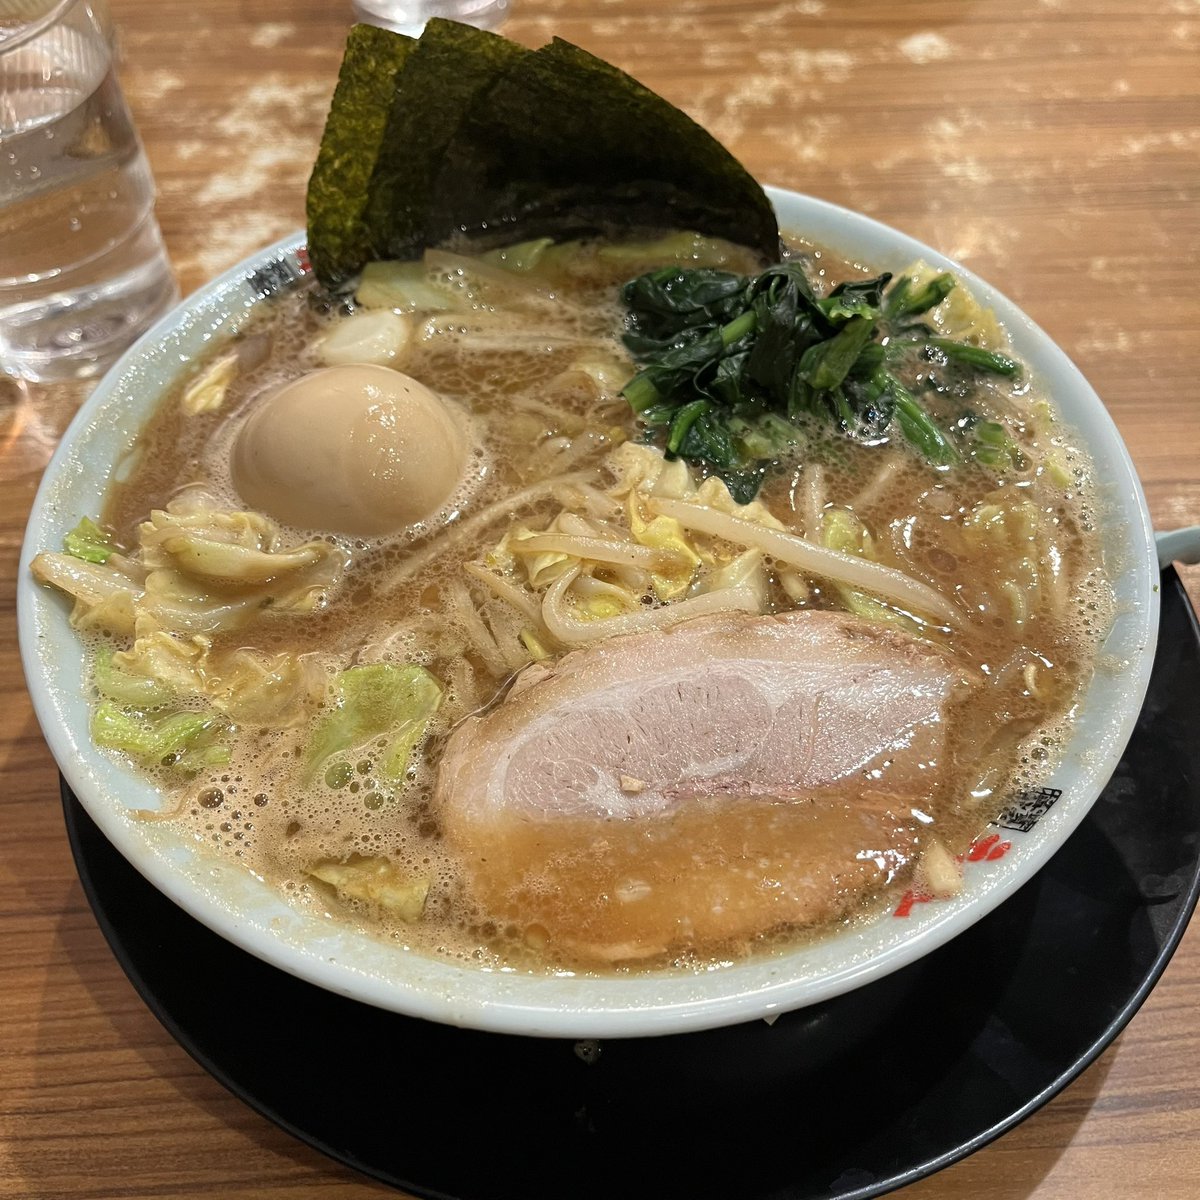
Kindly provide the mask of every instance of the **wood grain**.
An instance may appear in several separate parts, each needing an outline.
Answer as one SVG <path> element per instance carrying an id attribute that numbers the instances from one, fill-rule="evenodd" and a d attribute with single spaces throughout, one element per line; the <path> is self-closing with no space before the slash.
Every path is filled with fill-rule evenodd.
<path id="1" fill-rule="evenodd" d="M 532 46 L 557 33 L 624 67 L 707 125 L 761 178 L 867 212 L 961 259 L 1024 307 L 1080 364 L 1108 406 L 1131 450 L 1159 528 L 1200 523 L 1200 296 L 1194 278 L 1200 255 L 1200 8 L 1194 0 L 954 0 L 760 3 L 702 0 L 663 6 L 649 0 L 516 0 L 506 33 Z M 75 878 L 59 814 L 56 773 L 32 716 L 16 654 L 13 585 L 20 539 L 39 475 L 83 390 L 47 389 L 24 395 L 0 381 L 0 660 L 2 811 L 0 834 L 0 1197 L 198 1197 L 347 1200 L 393 1194 L 310 1151 L 233 1099 L 186 1056 L 143 1006 L 107 950 Z M 124 52 L 122 76 L 157 178 L 160 222 L 184 293 L 302 222 L 304 189 L 351 15 L 343 0 L 207 0 L 110 0 Z M 1200 1194 L 1200 931 L 1193 929 L 1148 1002 L 1121 1039 L 1062 1096 L 994 1145 L 902 1193 L 908 1200 L 1192 1200 Z M 1200 571 L 1187 574 L 1192 600 L 1200 599 Z"/>

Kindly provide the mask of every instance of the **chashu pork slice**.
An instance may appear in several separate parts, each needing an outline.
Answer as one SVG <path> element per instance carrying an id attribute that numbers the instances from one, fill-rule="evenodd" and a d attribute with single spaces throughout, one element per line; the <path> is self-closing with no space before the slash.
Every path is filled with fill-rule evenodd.
<path id="1" fill-rule="evenodd" d="M 950 700 L 967 680 L 947 654 L 927 644 L 847 615 L 814 611 L 768 616 L 726 614 L 684 622 L 667 630 L 619 637 L 522 672 L 502 703 L 459 724 L 450 737 L 439 767 L 437 801 L 447 839 L 461 856 L 480 916 L 500 922 L 564 960 L 613 962 L 665 955 L 737 953 L 763 933 L 835 919 L 901 874 L 912 863 L 934 804 Z"/>

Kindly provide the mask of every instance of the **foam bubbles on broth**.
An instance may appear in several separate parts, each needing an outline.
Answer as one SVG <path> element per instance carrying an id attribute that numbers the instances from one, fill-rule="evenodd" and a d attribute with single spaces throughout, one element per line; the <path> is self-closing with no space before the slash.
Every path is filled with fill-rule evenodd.
<path id="1" fill-rule="evenodd" d="M 347 666 L 375 662 L 424 665 L 444 685 L 444 700 L 401 787 L 380 781 L 378 743 L 344 757 L 346 769 L 306 784 L 299 769 L 317 716 L 291 728 L 242 731 L 228 765 L 182 783 L 166 769 L 152 773 L 166 797 L 163 815 L 198 842 L 270 879 L 296 903 L 426 952 L 466 962 L 544 970 L 565 965 L 540 958 L 536 928 L 477 909 L 431 804 L 438 753 L 453 722 L 494 698 L 502 684 L 483 671 L 449 613 L 447 597 L 465 562 L 497 543 L 509 522 L 494 523 L 474 537 L 457 536 L 464 518 L 549 473 L 551 440 L 594 437 L 580 461 L 599 489 L 608 485 L 602 454 L 622 435 L 637 436 L 625 402 L 602 404 L 557 383 L 587 345 L 620 359 L 615 286 L 632 271 L 568 279 L 561 289 L 567 305 L 554 322 L 539 311 L 533 336 L 529 314 L 488 311 L 485 335 L 471 334 L 472 319 L 416 348 L 400 368 L 472 414 L 471 467 L 456 493 L 434 519 L 397 534 L 369 539 L 324 535 L 351 555 L 351 569 L 329 609 L 302 620 L 265 621 L 216 638 L 214 646 L 308 655 L 330 681 Z M 960 535 L 966 513 L 1016 485 L 978 472 L 953 482 L 898 447 L 863 449 L 841 440 L 821 460 L 824 505 L 852 508 L 892 562 L 945 593 L 955 592 L 981 615 L 951 646 L 956 656 L 983 680 L 954 714 L 934 816 L 938 837 L 960 854 L 1015 791 L 1044 782 L 1068 730 L 1071 706 L 1092 671 L 1097 646 L 1112 620 L 1111 598 L 1100 566 L 1093 485 L 1084 456 L 1066 447 L 1076 483 L 1066 492 L 1023 481 L 1020 492 L 1051 523 L 1066 566 L 1065 594 L 1050 618 L 1015 626 L 998 568 Z M 257 398 L 319 365 L 311 348 L 335 314 L 321 312 L 302 291 L 274 298 L 238 339 L 247 363 L 220 412 L 186 417 L 171 394 L 142 434 L 142 451 L 127 480 L 115 486 L 104 518 L 124 544 L 133 544 L 135 525 L 185 486 L 201 485 L 225 508 L 242 508 L 228 469 L 230 445 Z M 430 883 L 424 918 L 414 923 L 398 921 L 368 903 L 347 900 L 306 873 L 314 861 L 352 858 L 387 860 Z M 787 525 L 800 522 L 807 479 L 786 467 L 769 478 L 760 496 Z M 704 967 L 814 935 L 774 930 L 754 945 L 712 946 L 670 960 L 684 967 Z M 553 501 L 523 510 L 516 519 L 537 528 L 559 510 Z M 839 608 L 837 593 L 815 581 L 806 605 Z M 411 557 L 429 554 L 427 566 L 396 587 L 393 576 Z M 857 272 L 824 254 L 822 275 L 832 281 Z M 284 528 L 288 541 L 310 539 L 314 531 Z M 450 552 L 435 553 L 441 537 L 459 538 Z M 827 434 L 813 429 L 809 439 L 818 446 Z"/>

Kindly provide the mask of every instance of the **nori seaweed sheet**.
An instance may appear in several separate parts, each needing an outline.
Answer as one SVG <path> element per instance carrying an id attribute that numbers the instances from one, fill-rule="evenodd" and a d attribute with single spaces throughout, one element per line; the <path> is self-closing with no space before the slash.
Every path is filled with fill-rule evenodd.
<path id="1" fill-rule="evenodd" d="M 374 256 L 370 233 L 364 218 L 368 208 L 371 174 L 388 136 L 388 126 L 398 76 L 417 43 L 410 38 L 366 24 L 358 24 L 349 33 L 330 112 L 308 186 L 306 200 L 309 259 L 318 278 L 330 287 L 357 273 Z"/>
<path id="2" fill-rule="evenodd" d="M 771 261 L 779 255 L 779 233 L 773 210 L 761 187 L 729 152 L 687 115 L 609 64 L 558 38 L 535 51 L 465 25 L 434 18 L 418 41 L 362 25 L 352 30 L 308 196 L 309 255 L 319 279 L 329 287 L 341 286 L 369 260 L 418 257 L 425 248 L 465 234 L 496 245 L 541 236 L 564 238 L 623 230 L 689 229 L 749 246 Z"/>
<path id="3" fill-rule="evenodd" d="M 447 154 L 434 191 L 433 210 L 450 215 L 434 233 L 443 238 L 459 227 L 502 234 L 498 240 L 544 236 L 567 237 L 624 227 L 691 229 L 752 247 L 772 261 L 779 256 L 779 233 L 773 209 L 761 188 L 730 153 L 690 117 L 618 69 L 564 40 L 559 39 L 517 60 L 471 108 Z"/>
<path id="4" fill-rule="evenodd" d="M 371 230 L 374 259 L 405 259 L 419 256 L 426 247 L 445 238 L 447 214 L 433 212 L 433 188 L 449 146 L 459 137 L 462 120 L 474 101 L 516 60 L 532 52 L 498 35 L 444 20 L 431 20 L 406 62 L 392 102 L 387 130 L 370 183 L 367 222 Z"/>

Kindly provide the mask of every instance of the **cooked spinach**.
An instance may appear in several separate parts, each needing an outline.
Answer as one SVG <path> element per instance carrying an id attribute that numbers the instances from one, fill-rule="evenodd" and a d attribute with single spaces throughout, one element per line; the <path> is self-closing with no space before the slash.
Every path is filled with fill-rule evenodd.
<path id="1" fill-rule="evenodd" d="M 622 391 L 636 414 L 659 435 L 667 456 L 708 465 L 725 479 L 737 499 L 752 499 L 770 463 L 804 439 L 801 426 L 812 415 L 831 423 L 849 438 L 866 442 L 884 440 L 894 428 L 933 464 L 946 467 L 969 456 L 996 468 L 1013 459 L 1015 448 L 1001 426 L 971 417 L 967 406 L 950 430 L 941 427 L 901 377 L 905 363 L 922 362 L 922 379 L 944 395 L 969 396 L 980 374 L 1017 375 L 1019 362 L 967 342 L 939 336 L 922 319 L 956 286 L 953 276 L 944 272 L 921 284 L 906 275 L 893 283 L 891 274 L 840 283 L 824 296 L 817 296 L 801 264 L 780 263 L 753 277 L 711 269 L 661 268 L 629 281 L 621 291 L 627 312 L 624 342 L 641 369 Z"/>

